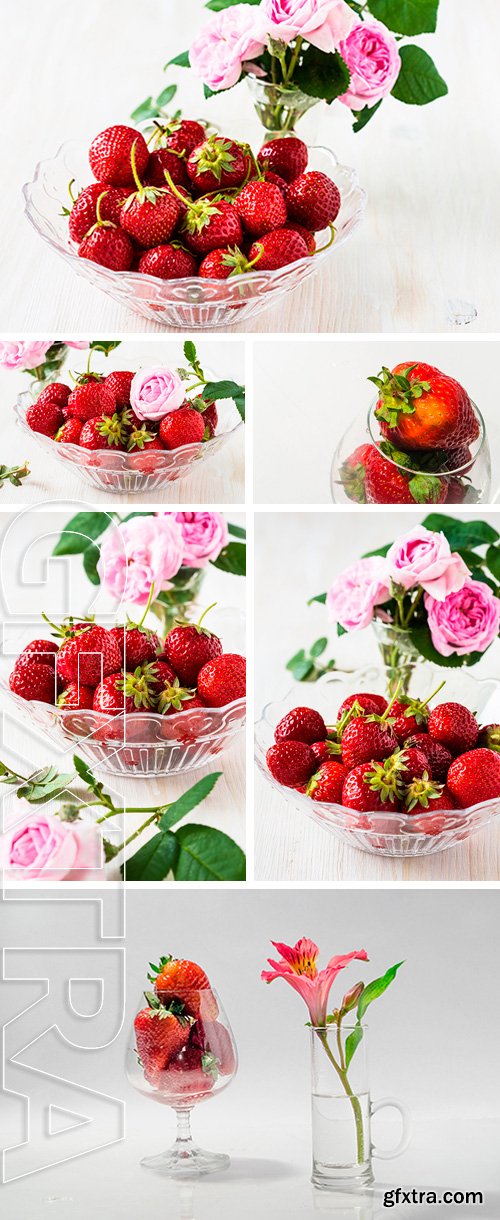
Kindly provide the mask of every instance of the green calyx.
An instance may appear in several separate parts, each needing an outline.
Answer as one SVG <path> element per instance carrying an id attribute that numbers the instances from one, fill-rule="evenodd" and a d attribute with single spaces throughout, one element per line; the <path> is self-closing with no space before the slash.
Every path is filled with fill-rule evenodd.
<path id="1" fill-rule="evenodd" d="M 442 499 L 443 480 L 434 476 L 427 476 L 420 474 L 412 478 L 408 484 L 409 489 L 413 498 L 417 504 L 430 503 L 439 503 Z"/>
<path id="2" fill-rule="evenodd" d="M 152 973 L 148 973 L 147 977 L 149 981 L 155 983 L 158 975 L 162 972 L 163 968 L 173 960 L 173 955 L 160 956 L 158 965 L 150 962 L 149 966 Z"/>
<path id="3" fill-rule="evenodd" d="M 365 481 L 366 475 L 365 467 L 362 462 L 357 463 L 353 466 L 347 461 L 342 464 L 340 471 L 340 480 L 345 492 L 349 499 L 357 503 L 366 503 Z"/>
<path id="4" fill-rule="evenodd" d="M 414 779 L 407 787 L 405 797 L 405 808 L 409 813 L 418 805 L 423 808 L 428 809 L 431 801 L 434 801 L 442 795 L 444 788 L 443 784 L 434 783 L 430 778 L 428 773 L 426 771 L 422 777 Z"/>
<path id="5" fill-rule="evenodd" d="M 165 687 L 161 692 L 157 701 L 157 709 L 162 715 L 173 709 L 177 711 L 182 711 L 184 702 L 191 699 L 195 694 L 195 689 L 183 688 L 180 684 L 177 678 L 174 683 Z"/>
<path id="6" fill-rule="evenodd" d="M 403 794 L 401 771 L 404 767 L 405 763 L 393 755 L 382 763 L 373 762 L 370 770 L 365 773 L 363 781 L 373 792 L 377 792 L 384 802 L 388 800 L 394 803 L 400 800 Z"/>
<path id="7" fill-rule="evenodd" d="M 95 423 L 96 430 L 103 439 L 105 439 L 108 446 L 123 446 L 126 436 L 122 419 L 116 412 L 111 416 L 104 416 Z"/>
<path id="8" fill-rule="evenodd" d="M 63 641 L 70 639 L 78 638 L 87 633 L 94 624 L 94 618 L 90 617 L 88 620 L 84 620 L 84 626 L 76 629 L 74 617 L 70 616 L 59 624 L 54 623 L 43 611 L 41 616 L 47 624 L 52 628 L 52 634 L 58 638 L 62 637 Z"/>
<path id="9" fill-rule="evenodd" d="M 203 1052 L 201 1059 L 201 1064 L 204 1074 L 211 1077 L 215 1081 L 217 1080 L 219 1075 L 220 1061 L 216 1056 L 208 1052 Z"/>
<path id="10" fill-rule="evenodd" d="M 154 665 L 143 665 L 136 668 L 133 674 L 126 673 L 124 678 L 119 678 L 115 685 L 117 691 L 122 691 L 126 697 L 132 698 L 135 708 L 145 707 L 149 708 L 153 707 L 156 701 L 154 686 L 155 676 L 152 672 Z"/>
<path id="11" fill-rule="evenodd" d="M 411 382 L 408 375 L 415 369 L 416 365 L 407 367 L 405 374 L 393 374 L 385 365 L 377 377 L 371 377 L 367 379 L 376 386 L 380 400 L 375 411 L 377 419 L 385 421 L 391 429 L 397 427 L 401 415 L 405 416 L 414 414 L 416 409 L 416 401 L 431 389 L 430 383 L 417 381 Z"/>
<path id="12" fill-rule="evenodd" d="M 232 151 L 232 143 L 216 136 L 211 136 L 191 154 L 191 162 L 195 164 L 199 173 L 210 172 L 220 183 L 224 172 L 231 172 L 235 163 L 236 158 Z"/>
<path id="13" fill-rule="evenodd" d="M 165 177 L 167 185 L 172 193 L 187 209 L 182 222 L 182 230 L 193 235 L 201 232 L 215 215 L 220 214 L 217 204 L 205 197 L 192 201 L 175 185 L 169 173 L 165 169 Z"/>
<path id="14" fill-rule="evenodd" d="M 130 433 L 128 438 L 127 445 L 128 450 L 135 449 L 143 449 L 146 443 L 155 439 L 155 434 L 148 430 L 146 424 L 144 424 L 138 428 L 134 427 Z"/>

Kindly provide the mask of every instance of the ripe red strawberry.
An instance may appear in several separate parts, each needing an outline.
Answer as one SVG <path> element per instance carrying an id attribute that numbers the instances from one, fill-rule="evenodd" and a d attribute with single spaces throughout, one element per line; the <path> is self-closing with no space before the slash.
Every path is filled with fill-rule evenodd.
<path id="1" fill-rule="evenodd" d="M 53 438 L 63 422 L 61 407 L 55 401 L 45 400 L 42 404 L 39 399 L 27 408 L 25 418 L 27 423 L 31 430 L 46 436 Z"/>
<path id="2" fill-rule="evenodd" d="M 127 678 L 132 676 L 120 670 L 103 679 L 96 688 L 93 695 L 93 710 L 109 715 L 120 715 L 124 713 L 130 714 L 142 707 L 152 705 L 142 703 L 136 704 L 132 695 L 124 693 Z"/>
<path id="3" fill-rule="evenodd" d="M 189 407 L 181 407 L 165 415 L 160 424 L 159 436 L 166 449 L 173 450 L 185 445 L 193 444 L 202 440 L 204 435 L 204 429 L 203 416 L 197 411 Z"/>
<path id="4" fill-rule="evenodd" d="M 257 160 L 260 167 L 273 171 L 288 183 L 292 182 L 305 172 L 308 162 L 308 150 L 306 144 L 295 136 L 288 136 L 270 140 L 263 145 L 258 153 Z"/>
<path id="5" fill-rule="evenodd" d="M 312 231 L 322 230 L 333 224 L 337 217 L 341 206 L 341 198 L 339 190 L 333 181 L 326 175 L 319 171 L 312 171 L 301 174 L 287 187 L 286 198 L 287 207 L 291 219 L 296 221 Z"/>
<path id="6" fill-rule="evenodd" d="M 429 760 L 422 750 L 417 747 L 407 747 L 398 753 L 397 758 L 399 778 L 403 784 L 407 785 L 416 779 L 421 779 L 425 776 L 432 780 L 432 770 Z"/>
<path id="7" fill-rule="evenodd" d="M 116 402 L 114 393 L 112 389 L 103 378 L 85 375 L 70 394 L 63 411 L 65 418 L 75 417 L 83 422 L 104 415 L 112 415 L 115 409 Z"/>
<path id="8" fill-rule="evenodd" d="M 42 639 L 36 639 L 25 646 L 17 660 L 16 665 L 18 665 L 26 659 L 30 659 L 38 663 L 50 665 L 54 670 L 55 666 L 55 657 L 58 651 L 58 645 L 55 641 Z"/>
<path id="9" fill-rule="evenodd" d="M 182 1097 L 197 1098 L 213 1089 L 219 1074 L 217 1060 L 210 1052 L 203 1052 L 190 1041 L 170 1060 L 167 1070 L 160 1072 L 158 1079 L 154 1082 L 161 1091 L 172 1097 Z"/>
<path id="10" fill-rule="evenodd" d="M 457 803 L 446 785 L 444 785 L 438 796 L 432 802 L 431 807 L 433 811 L 437 810 L 442 811 L 451 811 L 457 809 Z"/>
<path id="11" fill-rule="evenodd" d="M 312 776 L 307 786 L 307 793 L 314 801 L 325 802 L 342 803 L 342 797 L 343 787 L 348 774 L 347 768 L 334 758 L 324 762 Z"/>
<path id="12" fill-rule="evenodd" d="M 212 439 L 215 436 L 218 424 L 218 414 L 215 402 L 210 402 L 203 411 L 202 416 L 205 431 L 204 432 L 204 440 Z"/>
<path id="13" fill-rule="evenodd" d="M 460 384 L 434 367 L 423 363 L 397 365 L 392 372 L 385 366 L 377 378 L 370 378 L 377 387 L 379 397 L 375 413 L 385 436 L 409 450 L 457 448 L 472 443 L 479 436 L 479 425 L 468 394 Z"/>
<path id="14" fill-rule="evenodd" d="M 134 186 L 134 177 L 132 167 L 132 148 L 135 154 L 135 162 L 139 175 L 145 174 L 149 160 L 149 151 L 143 136 L 132 128 L 120 124 L 106 129 L 93 139 L 89 151 L 89 163 L 95 178 L 100 182 L 117 187 Z"/>
<path id="15" fill-rule="evenodd" d="M 305 743 L 297 741 L 285 741 L 274 745 L 267 750 L 266 759 L 268 768 L 274 778 L 282 785 L 294 788 L 298 786 L 307 784 L 311 776 L 316 769 L 316 758 L 310 746 Z"/>
<path id="16" fill-rule="evenodd" d="M 500 725 L 496 724 L 490 724 L 481 728 L 477 742 L 477 747 L 483 747 L 500 752 Z"/>
<path id="17" fill-rule="evenodd" d="M 145 1072 L 155 1081 L 155 1077 L 165 1069 L 173 1058 L 189 1040 L 190 1026 L 187 1021 L 182 1021 L 175 1015 L 159 1004 L 155 1008 L 153 999 L 152 1006 L 142 1009 L 135 1017 L 134 1024 L 137 1052 Z M 151 998 L 148 992 L 147 997 L 149 1003 Z"/>
<path id="18" fill-rule="evenodd" d="M 411 734 L 404 744 L 407 747 L 416 747 L 421 750 L 426 756 L 429 762 L 433 779 L 439 782 L 445 782 L 449 768 L 453 759 L 450 751 L 432 738 L 426 733 L 420 732 Z"/>
<path id="19" fill-rule="evenodd" d="M 448 492 L 448 485 L 446 479 L 418 472 L 412 474 L 404 473 L 395 462 L 388 460 L 376 447 L 371 446 L 365 457 L 365 494 L 367 503 L 393 504 L 411 504 L 444 503 Z"/>
<path id="20" fill-rule="evenodd" d="M 57 699 L 57 705 L 67 710 L 89 710 L 93 709 L 94 703 L 94 691 L 92 687 L 75 682 L 71 682 L 66 686 Z"/>
<path id="21" fill-rule="evenodd" d="M 78 249 L 78 256 L 89 260 L 114 271 L 125 271 L 130 269 L 134 260 L 134 249 L 128 235 L 120 228 L 112 226 L 106 222 L 97 224 L 84 239 Z"/>
<path id="22" fill-rule="evenodd" d="M 479 729 L 475 716 L 462 704 L 450 702 L 439 705 L 430 714 L 427 727 L 429 735 L 456 755 L 465 753 L 473 748 L 477 741 Z"/>
<path id="23" fill-rule="evenodd" d="M 137 190 L 129 196 L 120 213 L 120 223 L 122 227 L 137 244 L 143 248 L 154 248 L 168 241 L 175 229 L 180 215 L 179 203 L 169 189 L 162 189 L 155 187 L 143 187 L 138 177 L 137 179 Z"/>
<path id="24" fill-rule="evenodd" d="M 175 685 L 178 680 L 177 675 L 168 661 L 164 660 L 164 655 L 162 652 L 153 662 L 144 667 L 146 679 L 150 684 L 155 698 L 157 698 L 165 689 Z"/>
<path id="25" fill-rule="evenodd" d="M 232 140 L 214 135 L 207 138 L 193 149 L 186 160 L 186 170 L 194 192 L 200 194 L 216 192 L 224 188 L 240 186 L 245 179 L 246 163 L 242 147 Z"/>
<path id="26" fill-rule="evenodd" d="M 183 1005 L 186 1014 L 196 1018 L 200 1015 L 214 1021 L 218 1015 L 218 1006 L 206 972 L 196 963 L 187 959 L 179 959 L 169 956 L 161 957 L 158 967 L 152 967 L 152 975 L 148 976 L 155 986 L 156 994 L 163 1005 L 169 1006 L 174 1002 Z"/>
<path id="27" fill-rule="evenodd" d="M 71 387 L 63 383 L 51 382 L 40 394 L 37 399 L 37 403 L 41 406 L 49 402 L 56 403 L 62 410 L 65 406 L 71 393 Z"/>
<path id="28" fill-rule="evenodd" d="M 79 440 L 80 447 L 90 450 L 105 450 L 112 447 L 116 452 L 125 450 L 123 424 L 117 413 L 110 416 L 103 415 L 87 420 L 82 427 Z"/>
<path id="29" fill-rule="evenodd" d="M 113 371 L 105 379 L 104 384 L 113 394 L 116 407 L 128 407 L 130 400 L 130 390 L 132 381 L 135 373 L 131 371 Z"/>
<path id="30" fill-rule="evenodd" d="M 153 186 L 164 187 L 166 183 L 165 170 L 169 174 L 172 181 L 183 189 L 188 189 L 190 182 L 186 169 L 184 160 L 172 149 L 168 147 L 161 147 L 151 152 L 147 173 L 147 182 Z"/>
<path id="31" fill-rule="evenodd" d="M 38 701 L 54 705 L 56 695 L 54 667 L 49 664 L 39 663 L 26 657 L 21 664 L 16 664 L 9 678 L 9 687 L 12 692 L 25 699 Z"/>
<path id="32" fill-rule="evenodd" d="M 362 812 L 397 812 L 400 806 L 397 799 L 383 798 L 377 787 L 372 788 L 372 783 L 377 784 L 378 780 L 377 774 L 371 761 L 366 761 L 355 766 L 347 775 L 343 785 L 341 802 L 345 807 Z"/>
<path id="33" fill-rule="evenodd" d="M 393 730 L 401 745 L 413 734 L 421 732 L 426 727 L 429 715 L 429 709 L 427 705 L 416 700 L 403 699 L 394 701 L 391 707 L 390 716 Z"/>
<path id="34" fill-rule="evenodd" d="M 68 225 L 70 238 L 78 245 L 97 221 L 97 203 L 100 198 L 100 213 L 103 221 L 110 221 L 118 226 L 120 213 L 120 204 L 127 198 L 128 192 L 126 188 L 118 188 L 107 186 L 100 182 L 87 186 L 80 192 L 71 209 Z"/>
<path id="35" fill-rule="evenodd" d="M 366 493 L 365 484 L 367 459 L 372 450 L 375 451 L 375 447 L 369 444 L 364 444 L 357 447 L 342 464 L 340 471 L 340 481 L 348 498 L 357 503 L 366 503 Z"/>
<path id="36" fill-rule="evenodd" d="M 334 755 L 338 756 L 336 761 L 340 761 L 340 746 L 333 742 L 328 740 L 324 740 L 312 743 L 311 748 L 315 756 L 316 762 L 318 766 L 327 761 Z"/>
<path id="37" fill-rule="evenodd" d="M 236 1070 L 237 1062 L 234 1047 L 229 1032 L 221 1022 L 198 1019 L 192 1029 L 190 1041 L 201 1050 L 210 1053 L 216 1058 L 220 1075 L 233 1075 Z"/>
<path id="38" fill-rule="evenodd" d="M 57 673 L 66 682 L 79 682 L 85 685 L 96 687 L 104 677 L 117 672 L 121 666 L 121 656 L 119 648 L 110 631 L 94 623 L 78 623 L 69 629 L 71 632 L 61 645 L 57 659 Z"/>
<path id="39" fill-rule="evenodd" d="M 203 198 L 190 204 L 181 225 L 181 229 L 186 243 L 193 252 L 203 257 L 214 249 L 226 247 L 237 246 L 241 243 L 243 234 L 239 215 L 234 205 L 223 200 L 218 202 Z"/>
<path id="40" fill-rule="evenodd" d="M 212 250 L 201 262 L 198 269 L 198 274 L 201 278 L 212 279 L 228 279 L 252 270 L 252 266 L 245 254 L 236 246 Z"/>
<path id="41" fill-rule="evenodd" d="M 263 174 L 263 180 L 279 187 L 283 195 L 286 193 L 287 183 L 284 178 L 272 171 L 265 171 Z M 250 175 L 251 179 L 255 178 L 255 173 Z"/>
<path id="42" fill-rule="evenodd" d="M 83 425 L 81 420 L 75 417 L 71 417 L 60 427 L 55 435 L 54 440 L 59 443 L 70 443 L 78 446 Z"/>
<path id="43" fill-rule="evenodd" d="M 285 228 L 274 230 L 253 243 L 248 254 L 249 261 L 255 264 L 255 268 L 260 271 L 268 271 L 275 270 L 292 263 L 308 255 L 308 249 L 306 243 L 299 233 Z"/>
<path id="44" fill-rule="evenodd" d="M 141 256 L 138 267 L 140 273 L 154 276 L 164 280 L 189 278 L 196 275 L 197 269 L 196 262 L 192 254 L 180 246 L 172 244 L 164 244 L 149 250 Z"/>
<path id="45" fill-rule="evenodd" d="M 204 142 L 206 137 L 206 129 L 200 122 L 192 120 L 181 119 L 170 122 L 166 127 L 162 129 L 166 139 L 166 145 L 182 156 L 190 155 L 193 149 Z"/>
<path id="46" fill-rule="evenodd" d="M 361 718 L 357 718 L 349 722 L 342 735 L 342 759 L 346 767 L 350 770 L 365 762 L 382 761 L 394 753 L 398 746 L 397 738 L 390 727 L 381 722 Z"/>
<path id="47" fill-rule="evenodd" d="M 274 736 L 276 742 L 288 740 L 297 740 L 312 744 L 326 739 L 327 729 L 323 718 L 316 710 L 306 707 L 297 707 L 285 715 L 277 725 Z"/>
<path id="48" fill-rule="evenodd" d="M 296 232 L 302 237 L 305 242 L 310 255 L 314 254 L 317 248 L 314 234 L 304 226 L 294 221 L 287 220 L 286 224 L 286 228 L 290 231 Z"/>
<path id="49" fill-rule="evenodd" d="M 110 633 L 118 645 L 122 659 L 124 669 L 135 671 L 137 667 L 145 663 L 154 661 L 161 654 L 162 646 L 159 638 L 156 633 L 140 625 L 127 625 L 122 627 L 118 626 L 110 629 Z"/>
<path id="50" fill-rule="evenodd" d="M 453 761 L 448 772 L 447 785 L 452 796 L 461 808 L 469 807 L 489 800 L 500 798 L 500 756 L 495 752 L 484 748 L 480 748 L 462 754 Z"/>
<path id="51" fill-rule="evenodd" d="M 279 188 L 271 183 L 257 180 L 250 182 L 244 187 L 235 200 L 235 206 L 247 232 L 256 237 L 285 226 L 287 218 L 287 210 L 284 198 Z"/>
<path id="52" fill-rule="evenodd" d="M 196 686 L 199 673 L 205 664 L 222 654 L 222 644 L 219 638 L 202 625 L 207 610 L 202 615 L 197 624 L 176 625 L 166 636 L 164 650 L 166 656 L 182 683 L 187 686 Z"/>
<path id="53" fill-rule="evenodd" d="M 382 716 L 386 710 L 388 705 L 386 699 L 382 696 L 377 694 L 361 692 L 353 694 L 347 697 L 339 707 L 337 715 L 337 722 L 343 720 L 347 712 L 352 711 L 352 716 L 373 715 Z"/>
<path id="54" fill-rule="evenodd" d="M 227 653 L 213 659 L 206 663 L 200 671 L 198 677 L 198 693 L 208 707 L 222 707 L 245 697 L 246 691 L 246 662 L 243 656 Z"/>

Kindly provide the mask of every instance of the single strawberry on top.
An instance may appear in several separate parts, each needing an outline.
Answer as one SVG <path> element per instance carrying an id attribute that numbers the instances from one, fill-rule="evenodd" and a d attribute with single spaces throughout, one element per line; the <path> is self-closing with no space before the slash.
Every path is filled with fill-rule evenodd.
<path id="1" fill-rule="evenodd" d="M 286 136 L 267 141 L 261 148 L 257 156 L 258 165 L 265 171 L 269 170 L 280 176 L 286 183 L 290 183 L 306 171 L 308 162 L 308 150 L 306 144 L 296 136 Z"/>
<path id="2" fill-rule="evenodd" d="M 408 450 L 453 449 L 470 444 L 478 438 L 480 429 L 470 398 L 465 389 L 455 380 L 434 367 L 423 363 L 397 365 L 392 372 L 384 366 L 378 376 L 369 378 L 376 387 L 379 395 L 375 413 L 384 435 Z"/>
<path id="3" fill-rule="evenodd" d="M 63 408 L 63 413 L 66 419 L 73 417 L 78 418 L 83 422 L 99 416 L 110 416 L 115 412 L 116 399 L 113 390 L 102 376 L 88 372 L 80 375 Z"/>
<path id="4" fill-rule="evenodd" d="M 174 1004 L 182 1005 L 182 1010 L 186 1015 L 196 1018 L 201 1017 L 214 1021 L 218 1015 L 218 1006 L 206 972 L 196 963 L 187 959 L 177 959 L 169 955 L 160 957 L 158 966 L 150 963 L 151 974 L 147 976 L 154 985 L 156 994 L 163 1005 L 170 1006 Z"/>
<path id="5" fill-rule="evenodd" d="M 131 371 L 127 370 L 117 370 L 108 374 L 105 379 L 105 385 L 111 390 L 114 395 L 116 406 L 122 408 L 128 407 L 130 400 L 130 392 L 131 384 L 135 374 Z"/>
<path id="6" fill-rule="evenodd" d="M 276 742 L 290 740 L 302 741 L 311 744 L 324 740 L 327 735 L 327 728 L 323 718 L 316 710 L 306 707 L 298 707 L 290 711 L 281 719 L 276 727 L 274 735 Z"/>
<path id="7" fill-rule="evenodd" d="M 186 170 L 194 192 L 200 194 L 216 192 L 224 188 L 237 187 L 244 182 L 246 171 L 246 163 L 243 149 L 236 141 L 213 135 L 204 139 L 203 143 L 195 147 L 189 155 L 186 162 Z"/>
<path id="8" fill-rule="evenodd" d="M 221 655 L 223 650 L 221 641 L 218 636 L 202 625 L 206 616 L 216 603 L 214 603 L 205 610 L 196 624 L 184 624 L 180 623 L 173 627 L 166 637 L 164 647 L 164 653 L 182 683 L 188 686 L 196 686 L 200 671 L 207 662 Z"/>

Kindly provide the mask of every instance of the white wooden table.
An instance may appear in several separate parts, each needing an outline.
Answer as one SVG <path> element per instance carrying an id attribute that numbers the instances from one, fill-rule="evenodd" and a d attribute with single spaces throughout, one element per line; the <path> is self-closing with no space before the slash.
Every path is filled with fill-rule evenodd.
<path id="1" fill-rule="evenodd" d="M 257 319 L 248 328 L 255 332 L 442 331 L 447 327 L 447 298 L 467 298 L 478 308 L 477 330 L 494 331 L 500 314 L 500 236 L 497 218 L 500 178 L 498 151 L 498 99 L 492 86 L 497 74 L 498 0 L 476 0 L 473 5 L 442 0 L 438 35 L 423 40 L 450 86 L 449 97 L 420 110 L 390 100 L 363 133 L 353 136 L 349 111 L 340 105 L 311 111 L 311 122 L 318 120 L 317 141 L 334 149 L 340 161 L 354 166 L 369 195 L 368 215 L 361 229 L 313 280 Z M 245 85 L 205 104 L 199 82 L 179 68 L 166 78 L 161 66 L 185 47 L 207 16 L 199 0 L 122 0 L 120 6 L 89 0 L 83 8 L 65 0 L 25 0 L 3 29 L 2 113 L 3 117 L 1 231 L 7 236 L 0 289 L 0 327 L 14 331 L 68 331 L 120 333 L 163 328 L 139 319 L 76 276 L 40 240 L 24 219 L 20 191 L 40 160 L 53 156 L 60 144 L 72 137 L 87 141 L 112 122 L 126 122 L 133 108 L 148 95 L 158 93 L 170 79 L 179 81 L 178 100 L 186 115 L 207 115 L 227 133 L 259 141 L 260 131 Z M 19 119 L 35 98 L 36 122 L 20 124 Z"/>
<path id="2" fill-rule="evenodd" d="M 322 605 L 306 606 L 307 599 L 326 590 L 336 574 L 362 553 L 393 539 L 423 518 L 419 510 L 367 513 L 363 510 L 338 516 L 338 508 L 328 513 L 256 513 L 255 707 L 257 720 L 266 704 L 284 697 L 294 684 L 284 665 L 301 647 L 309 646 L 321 635 L 331 639 L 325 657 L 335 657 L 339 668 L 357 668 L 377 660 L 377 650 L 370 630 L 338 639 Z M 401 881 L 479 881 L 500 879 L 500 826 L 497 822 L 457 848 L 414 860 L 393 860 L 355 850 L 343 845 L 332 835 L 298 812 L 255 770 L 255 875 L 259 882 L 310 883 L 387 883 Z M 500 644 L 495 644 L 474 671 L 476 676 L 500 677 Z M 305 682 L 297 687 L 297 705 L 307 705 L 311 687 Z M 481 517 L 498 525 L 494 514 L 483 511 Z"/>
<path id="3" fill-rule="evenodd" d="M 194 464 L 189 475 L 152 492 L 137 493 L 132 497 L 122 494 L 110 495 L 88 483 L 80 476 L 78 466 L 47 455 L 35 436 L 20 431 L 13 408 L 17 395 L 30 388 L 30 380 L 25 373 L 0 368 L 0 403 L 2 418 L 1 462 L 12 467 L 28 460 L 31 474 L 17 490 L 8 485 L 2 492 L 2 503 L 35 504 L 45 500 L 73 497 L 112 507 L 132 502 L 136 505 L 151 503 L 191 505 L 198 504 L 242 504 L 245 496 L 245 431 L 242 427 L 212 458 Z M 168 336 L 161 338 L 148 337 L 127 339 L 106 357 L 96 352 L 92 359 L 92 369 L 106 373 L 116 369 L 130 368 L 137 370 L 148 365 L 161 364 L 173 368 L 185 366 L 181 336 Z M 202 336 L 196 342 L 198 354 L 205 371 L 219 379 L 227 378 L 245 384 L 245 349 L 242 340 Z M 87 352 L 70 351 L 60 376 L 70 384 L 69 371 L 82 371 L 86 368 Z M 228 417 L 238 422 L 236 407 L 227 402 Z M 96 333 L 92 330 L 87 337 L 95 339 Z"/>

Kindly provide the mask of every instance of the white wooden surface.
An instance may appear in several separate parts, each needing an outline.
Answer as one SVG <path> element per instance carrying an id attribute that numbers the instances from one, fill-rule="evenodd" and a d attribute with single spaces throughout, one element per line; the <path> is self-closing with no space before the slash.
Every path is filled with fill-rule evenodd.
<path id="1" fill-rule="evenodd" d="M 441 331 L 447 328 L 447 298 L 470 298 L 479 311 L 478 330 L 495 330 L 500 311 L 498 200 L 500 193 L 498 142 L 497 50 L 500 19 L 497 0 L 442 0 L 438 35 L 423 40 L 449 84 L 449 97 L 425 108 L 410 108 L 390 100 L 363 133 L 353 136 L 349 111 L 339 105 L 311 112 L 318 120 L 317 141 L 333 148 L 341 161 L 354 166 L 369 195 L 369 212 L 362 228 L 313 280 L 255 321 L 251 329 L 259 332 L 372 331 Z M 98 0 L 88 0 L 83 7 L 74 0 L 29 0 L 11 8 L 3 29 L 1 102 L 3 119 L 1 232 L 8 237 L 2 263 L 0 326 L 5 330 L 87 330 L 117 332 L 162 329 L 131 314 L 79 279 L 41 242 L 24 220 L 20 191 L 39 161 L 52 156 L 63 141 L 73 137 L 86 141 L 111 123 L 125 121 L 136 104 L 165 86 L 162 64 L 185 48 L 206 16 L 200 0 L 122 0 L 104 5 Z M 178 68 L 179 102 L 187 115 L 205 114 L 228 133 L 259 141 L 260 129 L 244 85 L 205 104 L 199 82 Z M 25 111 L 36 115 L 36 122 L 19 122 Z"/>
<path id="2" fill-rule="evenodd" d="M 25 373 L 0 368 L 0 407 L 2 422 L 1 461 L 10 466 L 29 462 L 31 474 L 17 490 L 7 485 L 2 494 L 2 499 L 17 504 L 35 504 L 45 499 L 77 497 L 99 504 L 121 505 L 133 500 L 133 505 L 150 503 L 153 496 L 155 503 L 191 505 L 198 504 L 242 504 L 245 496 L 245 431 L 242 427 L 214 457 L 193 464 L 192 472 L 187 476 L 151 493 L 139 493 L 131 497 L 121 494 L 111 496 L 88 483 L 80 476 L 78 466 L 49 457 L 36 438 L 20 430 L 13 408 L 17 395 L 30 388 L 30 380 Z M 116 369 L 136 369 L 160 363 L 173 368 L 185 366 L 181 337 L 167 336 L 161 339 L 150 336 L 142 339 L 126 340 L 106 358 L 101 353 L 93 356 L 92 369 L 106 373 Z M 224 337 L 202 338 L 196 340 L 198 354 L 204 368 L 219 379 L 226 378 L 245 384 L 245 349 L 242 340 L 227 341 Z M 86 367 L 87 352 L 70 351 L 63 367 L 61 378 L 71 383 L 67 370 L 80 371 Z M 92 340 L 97 337 L 93 330 L 89 336 Z"/>
<path id="3" fill-rule="evenodd" d="M 1 623 L 3 651 L 8 652 L 11 630 L 22 633 L 24 642 L 46 634 L 40 615 L 43 608 L 53 620 L 69 613 L 95 613 L 99 621 L 107 623 L 114 617 L 115 603 L 110 594 L 99 590 L 97 600 L 82 570 L 81 557 L 63 558 L 46 562 L 62 526 L 72 513 L 83 506 L 68 504 L 59 512 L 27 513 L 16 519 L 10 514 L 0 512 L 0 563 L 2 594 Z M 122 779 L 97 770 L 105 785 L 122 795 L 129 806 L 162 804 L 176 799 L 202 776 L 212 770 L 222 770 L 223 776 L 207 799 L 185 821 L 206 823 L 224 831 L 245 848 L 245 735 L 241 732 L 229 750 L 209 766 L 171 779 Z M 27 719 L 21 721 L 6 696 L 2 694 L 1 715 L 2 723 L 0 757 L 11 764 L 20 763 L 15 769 L 24 774 L 23 765 L 31 769 L 52 763 L 65 772 L 71 771 L 71 751 L 61 755 L 51 741 L 34 730 Z M 209 567 L 201 596 L 204 606 L 216 601 L 219 606 L 245 610 L 245 581 Z M 128 814 L 126 832 L 131 833 L 145 820 L 142 815 Z M 123 606 L 118 621 L 122 621 L 126 612 L 136 613 L 137 607 Z M 244 525 L 243 515 L 231 513 L 231 521 Z M 151 829 L 144 834 L 144 842 L 155 830 Z M 6 569 L 11 573 L 7 588 Z M 156 621 L 153 616 L 149 622 L 154 627 Z M 9 525 L 12 531 L 6 540 Z"/>
<path id="4" fill-rule="evenodd" d="M 348 512 L 335 508 L 329 513 L 256 513 L 255 667 L 255 707 L 257 720 L 266 703 L 284 697 L 294 684 L 284 666 L 300 647 L 309 646 L 322 634 L 331 640 L 325 657 L 335 657 L 339 667 L 356 668 L 377 659 L 377 650 L 370 630 L 338 639 L 322 605 L 307 606 L 307 598 L 326 590 L 336 574 L 365 551 L 389 541 L 422 519 L 421 512 Z M 341 883 L 412 881 L 475 881 L 500 879 L 500 827 L 499 822 L 455 849 L 416 860 L 398 861 L 364 853 L 341 844 L 331 834 L 294 810 L 285 797 L 281 797 L 256 770 L 255 775 L 255 873 L 258 881 Z M 495 644 L 474 672 L 477 676 L 500 677 L 500 644 Z M 308 684 L 298 686 L 297 704 L 308 704 Z M 500 515 L 489 512 L 480 515 L 498 526 Z"/>

